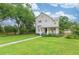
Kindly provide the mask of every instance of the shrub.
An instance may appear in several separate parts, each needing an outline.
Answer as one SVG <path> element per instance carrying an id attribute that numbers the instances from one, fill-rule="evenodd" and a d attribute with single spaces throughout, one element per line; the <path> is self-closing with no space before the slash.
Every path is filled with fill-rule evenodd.
<path id="1" fill-rule="evenodd" d="M 17 30 L 16 27 L 12 26 L 5 26 L 4 29 L 5 27 L 5 31 L 8 35 L 8 33 L 11 34 L 13 34 L 11 33 L 15 34 Z"/>
<path id="2" fill-rule="evenodd" d="M 66 36 L 66 38 L 71 39 L 79 39 L 79 35 L 74 34 Z"/>
<path id="3" fill-rule="evenodd" d="M 44 34 L 41 36 L 46 37 L 61 37 L 61 35 L 51 34 Z"/>
<path id="4" fill-rule="evenodd" d="M 51 37 L 53 35 L 51 34 L 46 35 L 48 34 L 46 34 L 41 35 L 44 37 Z"/>

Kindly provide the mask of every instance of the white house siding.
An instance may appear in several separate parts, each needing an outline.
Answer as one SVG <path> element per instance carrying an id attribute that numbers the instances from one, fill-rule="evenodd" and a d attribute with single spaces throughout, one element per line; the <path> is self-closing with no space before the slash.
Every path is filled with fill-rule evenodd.
<path id="1" fill-rule="evenodd" d="M 54 20 L 50 17 L 42 13 L 43 14 L 41 14 L 37 17 L 35 21 L 36 23 L 36 33 L 38 34 L 45 33 L 45 28 L 47 28 L 47 34 L 49 33 L 53 33 L 51 32 L 54 31 L 52 32 L 58 34 L 59 32 L 59 28 L 58 30 L 59 25 L 59 21 L 58 20 Z M 55 30 L 49 31 L 50 29 L 51 28 L 57 28 Z"/>

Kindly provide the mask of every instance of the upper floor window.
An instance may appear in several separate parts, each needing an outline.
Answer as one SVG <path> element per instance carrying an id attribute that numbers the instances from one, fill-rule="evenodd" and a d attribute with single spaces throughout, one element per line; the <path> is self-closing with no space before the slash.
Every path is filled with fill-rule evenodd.
<path id="1" fill-rule="evenodd" d="M 56 24 L 57 23 L 54 19 L 54 24 Z"/>
<path id="2" fill-rule="evenodd" d="M 44 21 L 47 22 L 47 20 Z"/>
<path id="3" fill-rule="evenodd" d="M 41 20 L 37 21 L 40 23 L 41 23 Z"/>

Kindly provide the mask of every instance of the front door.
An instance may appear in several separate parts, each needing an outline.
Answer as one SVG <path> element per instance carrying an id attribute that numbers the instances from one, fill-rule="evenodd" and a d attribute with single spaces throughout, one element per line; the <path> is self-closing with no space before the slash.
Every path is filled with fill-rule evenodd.
<path id="1" fill-rule="evenodd" d="M 45 34 L 47 34 L 47 28 L 45 28 Z"/>

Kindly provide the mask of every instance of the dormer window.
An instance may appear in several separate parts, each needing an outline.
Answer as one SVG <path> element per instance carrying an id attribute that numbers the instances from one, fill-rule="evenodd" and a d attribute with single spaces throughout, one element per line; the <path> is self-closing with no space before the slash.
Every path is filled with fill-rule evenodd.
<path id="1" fill-rule="evenodd" d="M 39 20 L 39 23 L 41 23 L 41 20 Z"/>

